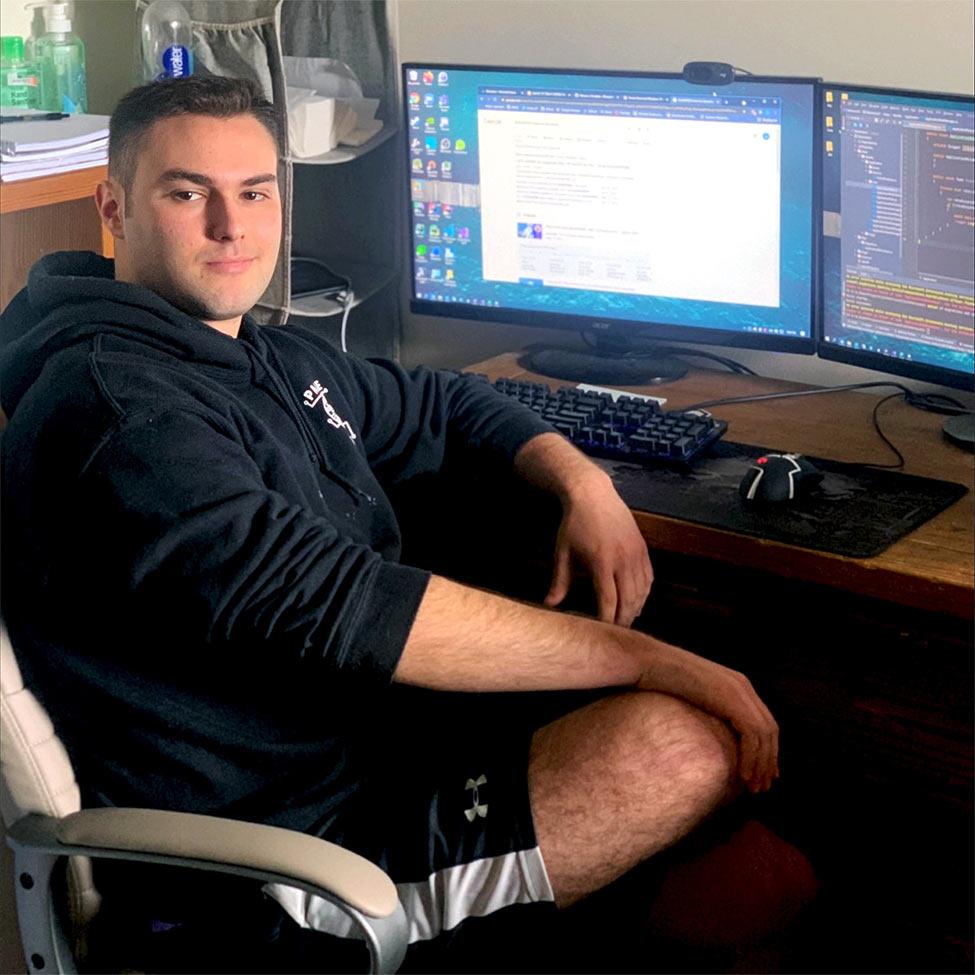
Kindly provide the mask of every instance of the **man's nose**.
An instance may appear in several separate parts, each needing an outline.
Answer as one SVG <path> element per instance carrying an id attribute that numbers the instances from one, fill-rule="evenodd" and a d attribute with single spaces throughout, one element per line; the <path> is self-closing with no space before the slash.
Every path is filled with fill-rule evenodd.
<path id="1" fill-rule="evenodd" d="M 235 201 L 213 194 L 208 201 L 208 231 L 211 238 L 217 240 L 236 240 L 242 237 L 244 233 L 244 228 L 239 204 Z"/>

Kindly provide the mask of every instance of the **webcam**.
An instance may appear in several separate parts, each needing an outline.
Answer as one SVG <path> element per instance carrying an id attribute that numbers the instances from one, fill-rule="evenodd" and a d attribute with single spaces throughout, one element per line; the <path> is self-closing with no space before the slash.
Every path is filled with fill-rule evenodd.
<path id="1" fill-rule="evenodd" d="M 683 79 L 691 83 L 711 86 L 731 84 L 734 80 L 735 70 L 731 64 L 706 61 L 687 62 L 683 68 Z"/>

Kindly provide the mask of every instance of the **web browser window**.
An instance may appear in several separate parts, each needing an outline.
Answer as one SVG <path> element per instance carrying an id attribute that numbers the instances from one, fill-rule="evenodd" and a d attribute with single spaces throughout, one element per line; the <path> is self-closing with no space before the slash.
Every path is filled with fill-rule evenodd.
<path id="1" fill-rule="evenodd" d="M 487 88 L 481 92 L 478 117 L 481 169 L 482 256 L 484 279 L 769 306 L 779 304 L 780 144 L 777 100 L 769 98 L 737 99 L 716 96 L 679 100 L 661 97 L 655 107 L 645 107 L 640 96 L 574 92 L 534 94 L 531 89 L 506 93 Z"/>

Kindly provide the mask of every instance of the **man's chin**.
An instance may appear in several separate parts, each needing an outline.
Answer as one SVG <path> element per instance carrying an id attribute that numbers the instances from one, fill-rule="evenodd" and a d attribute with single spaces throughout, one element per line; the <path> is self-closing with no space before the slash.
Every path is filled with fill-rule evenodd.
<path id="1" fill-rule="evenodd" d="M 251 311 L 260 296 L 231 300 L 219 306 L 213 303 L 200 300 L 193 296 L 185 295 L 180 295 L 168 298 L 171 304 L 186 314 L 205 322 L 219 322 L 228 321 L 239 317 Z"/>

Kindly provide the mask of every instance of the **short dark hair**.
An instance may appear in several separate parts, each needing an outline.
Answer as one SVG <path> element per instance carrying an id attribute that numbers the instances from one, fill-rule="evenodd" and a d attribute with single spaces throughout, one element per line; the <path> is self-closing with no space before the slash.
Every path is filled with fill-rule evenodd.
<path id="1" fill-rule="evenodd" d="M 129 192 L 134 178 L 139 153 L 146 134 L 154 123 L 163 119 L 183 115 L 200 115 L 218 118 L 228 118 L 248 114 L 263 124 L 280 152 L 279 113 L 273 104 L 266 99 L 257 84 L 249 80 L 225 77 L 199 75 L 154 82 L 132 89 L 121 100 L 111 116 L 109 130 L 109 174 Z"/>

